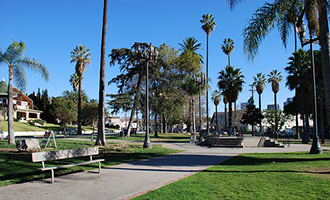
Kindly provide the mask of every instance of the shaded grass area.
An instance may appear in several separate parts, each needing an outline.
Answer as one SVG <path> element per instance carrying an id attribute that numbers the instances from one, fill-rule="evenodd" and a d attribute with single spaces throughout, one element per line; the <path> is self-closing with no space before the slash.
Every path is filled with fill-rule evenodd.
<path id="1" fill-rule="evenodd" d="M 155 138 L 154 133 L 150 133 L 150 138 L 151 142 L 190 142 L 190 134 L 184 134 L 172 133 L 158 134 L 158 137 L 156 137 Z M 130 138 L 125 137 L 121 137 L 118 135 L 106 136 L 106 139 L 109 140 L 119 140 L 138 141 L 144 141 L 145 137 L 145 134 L 138 134 L 134 135 L 134 134 L 129 137 Z"/>
<path id="2" fill-rule="evenodd" d="M 31 157 L 31 153 L 17 151 L 15 145 L 9 145 L 7 140 L 0 141 L 0 186 L 8 185 L 30 181 L 37 179 L 50 177 L 50 171 L 42 172 L 36 169 L 41 167 L 41 163 L 33 163 Z M 99 147 L 100 155 L 93 158 L 103 158 L 106 160 L 102 164 L 103 167 L 144 159 L 181 152 L 178 150 L 167 149 L 157 145 L 153 145 L 152 149 L 146 149 L 142 147 L 142 144 L 124 143 L 108 143 L 107 146 Z M 62 139 L 57 139 L 57 149 L 51 148 L 44 149 L 46 151 L 92 147 L 94 146 L 94 142 Z M 71 167 L 66 169 L 55 170 L 55 176 L 81 171 L 93 169 L 97 168 L 99 164 L 95 163 L 94 164 Z M 80 162 L 89 160 L 89 157 L 83 157 L 81 158 L 76 158 L 61 160 L 45 162 L 45 166 L 59 165 Z"/>
<path id="3" fill-rule="evenodd" d="M 327 151 L 320 155 L 314 155 L 307 152 L 287 153 L 242 154 L 233 158 L 188 177 L 150 192 L 134 199 L 330 199 L 330 192 L 328 188 L 330 181 L 330 152 Z"/>

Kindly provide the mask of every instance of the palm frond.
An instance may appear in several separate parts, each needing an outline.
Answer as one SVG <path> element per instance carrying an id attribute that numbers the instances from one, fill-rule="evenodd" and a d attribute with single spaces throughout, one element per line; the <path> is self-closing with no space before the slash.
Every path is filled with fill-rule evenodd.
<path id="1" fill-rule="evenodd" d="M 35 58 L 26 57 L 19 61 L 19 63 L 29 68 L 30 70 L 38 72 L 42 77 L 43 78 L 47 81 L 49 80 L 49 73 L 47 69 L 39 60 Z"/>
<path id="2" fill-rule="evenodd" d="M 23 92 L 25 92 L 26 87 L 27 83 L 26 78 L 26 73 L 23 67 L 19 65 L 15 65 L 17 66 L 13 66 L 13 78 L 16 84 L 17 88 L 21 90 Z"/>

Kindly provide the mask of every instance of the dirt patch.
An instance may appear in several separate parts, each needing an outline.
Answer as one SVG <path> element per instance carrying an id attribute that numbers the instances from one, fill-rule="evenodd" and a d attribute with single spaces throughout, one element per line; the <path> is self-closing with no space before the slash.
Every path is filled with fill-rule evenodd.
<path id="1" fill-rule="evenodd" d="M 330 176 L 330 169 L 326 169 L 324 170 L 310 171 L 313 173 L 325 174 L 329 174 Z"/>
<path id="2" fill-rule="evenodd" d="M 7 152 L 18 152 L 18 150 L 14 148 L 0 148 L 0 151 Z"/>

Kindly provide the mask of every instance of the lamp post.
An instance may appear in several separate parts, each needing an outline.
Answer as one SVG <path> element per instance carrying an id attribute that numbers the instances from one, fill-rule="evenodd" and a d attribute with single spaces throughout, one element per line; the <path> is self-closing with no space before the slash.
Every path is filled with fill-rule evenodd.
<path id="1" fill-rule="evenodd" d="M 204 141 L 204 138 L 202 132 L 202 120 L 201 103 L 201 85 L 205 85 L 206 83 L 206 78 L 204 73 L 202 72 L 201 71 L 200 77 L 193 76 L 193 81 L 196 86 L 199 86 L 199 114 L 200 122 L 199 135 L 200 133 L 199 141 Z"/>
<path id="2" fill-rule="evenodd" d="M 310 44 L 311 57 L 312 77 L 313 98 L 314 115 L 313 116 L 314 129 L 314 133 L 312 145 L 310 151 L 310 153 L 315 154 L 321 154 L 322 150 L 319 143 L 318 130 L 317 111 L 317 105 L 316 88 L 315 73 L 314 54 L 312 45 L 313 43 L 317 43 L 318 37 L 313 39 L 312 40 L 312 35 L 310 32 L 310 39 L 305 39 L 306 33 L 306 27 L 303 22 L 302 22 L 300 26 L 298 28 L 299 32 L 299 36 L 301 43 L 302 47 L 303 47 L 308 44 Z"/>
<path id="3" fill-rule="evenodd" d="M 150 141 L 149 130 L 149 118 L 150 120 L 149 111 L 149 86 L 148 67 L 148 63 L 151 62 L 156 63 L 159 52 L 158 52 L 157 48 L 152 46 L 152 43 L 150 43 L 149 47 L 143 46 L 142 48 L 139 44 L 137 51 L 138 52 L 140 57 L 140 61 L 145 61 L 147 65 L 146 66 L 146 131 L 145 140 L 143 146 L 143 148 L 152 148 L 152 145 Z"/>

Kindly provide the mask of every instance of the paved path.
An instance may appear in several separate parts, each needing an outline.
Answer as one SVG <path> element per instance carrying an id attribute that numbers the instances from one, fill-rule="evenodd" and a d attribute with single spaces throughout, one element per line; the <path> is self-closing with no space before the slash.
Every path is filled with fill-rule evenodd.
<path id="1" fill-rule="evenodd" d="M 48 179 L 13 185 L 0 188 L 0 200 L 4 199 L 8 200 L 15 199 L 45 199 L 49 200 L 54 199 L 59 199 L 63 200 L 72 199 L 128 199 L 145 193 L 188 176 L 237 155 L 241 153 L 264 152 L 280 152 L 303 151 L 309 151 L 310 145 L 293 144 L 287 148 L 213 148 L 194 145 L 186 143 L 164 143 L 163 146 L 167 148 L 186 150 L 188 151 L 165 156 L 103 168 L 101 174 L 90 172 L 84 172 L 55 177 L 55 183 L 50 184 Z"/>

